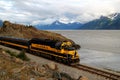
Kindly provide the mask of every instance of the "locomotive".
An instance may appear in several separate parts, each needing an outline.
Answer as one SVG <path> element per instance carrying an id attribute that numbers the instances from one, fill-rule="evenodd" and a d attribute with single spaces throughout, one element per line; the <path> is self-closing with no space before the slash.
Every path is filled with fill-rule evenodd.
<path id="1" fill-rule="evenodd" d="M 19 38 L 7 37 L 0 37 L 0 44 L 3 45 L 4 45 L 15 48 L 23 50 L 21 49 L 23 49 L 32 54 L 44 57 L 50 59 L 57 61 L 62 63 L 69 64 L 75 63 L 80 61 L 79 56 L 77 52 L 77 51 L 73 45 L 70 41 L 63 41 L 53 40 L 40 38 L 24 39 Z"/>

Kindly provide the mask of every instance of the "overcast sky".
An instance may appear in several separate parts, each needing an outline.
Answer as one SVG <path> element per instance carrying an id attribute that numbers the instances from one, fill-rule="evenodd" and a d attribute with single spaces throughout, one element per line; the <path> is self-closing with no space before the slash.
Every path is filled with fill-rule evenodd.
<path id="1" fill-rule="evenodd" d="M 34 25 L 39 23 L 42 24 L 49 24 L 56 20 L 58 20 L 65 23 L 72 22 L 79 22 L 83 23 L 100 17 L 102 15 L 108 15 L 113 13 L 120 12 L 120 0 L 0 0 L 0 19 L 3 20 L 8 20 L 12 22 L 28 24 L 32 24 Z"/>

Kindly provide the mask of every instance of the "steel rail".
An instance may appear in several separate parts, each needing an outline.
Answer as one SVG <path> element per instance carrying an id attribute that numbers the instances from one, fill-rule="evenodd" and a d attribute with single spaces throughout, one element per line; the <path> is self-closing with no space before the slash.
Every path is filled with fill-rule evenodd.
<path id="1" fill-rule="evenodd" d="M 91 67 L 81 64 L 76 64 L 78 65 L 71 65 L 72 67 L 85 71 L 89 72 L 93 74 L 99 75 L 106 78 L 110 80 L 120 80 L 120 75 L 118 74 L 113 73 L 99 69 Z"/>

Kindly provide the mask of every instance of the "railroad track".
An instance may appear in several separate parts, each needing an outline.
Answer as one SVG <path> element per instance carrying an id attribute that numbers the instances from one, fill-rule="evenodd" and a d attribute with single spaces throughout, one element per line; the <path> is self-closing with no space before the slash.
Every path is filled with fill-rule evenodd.
<path id="1" fill-rule="evenodd" d="M 90 73 L 98 75 L 104 77 L 108 80 L 120 80 L 120 75 L 109 72 L 95 68 L 84 65 L 80 64 L 76 64 L 78 65 L 72 65 L 72 67 L 85 71 L 90 72 Z"/>

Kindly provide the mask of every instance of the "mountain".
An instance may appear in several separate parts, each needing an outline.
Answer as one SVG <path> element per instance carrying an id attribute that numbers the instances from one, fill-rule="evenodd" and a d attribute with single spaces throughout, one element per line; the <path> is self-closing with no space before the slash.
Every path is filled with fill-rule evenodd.
<path id="1" fill-rule="evenodd" d="M 3 21 L 1 19 L 0 22 L 0 27 L 3 25 Z"/>
<path id="2" fill-rule="evenodd" d="M 72 30 L 81 29 L 85 30 L 83 29 L 92 30 L 115 30 L 119 29 L 120 31 L 120 13 L 113 13 L 115 14 L 111 14 L 107 16 L 102 16 L 98 19 L 96 19 L 87 23 L 83 24 L 76 22 L 72 23 L 68 23 L 66 24 L 59 21 L 56 21 L 51 24 L 47 25 L 35 25 L 38 29 L 47 30 L 54 30 L 52 29 L 57 30 Z"/>
<path id="3" fill-rule="evenodd" d="M 46 25 L 38 25 L 40 24 L 36 25 L 35 25 L 38 29 L 47 30 L 54 30 L 52 29 L 57 30 L 66 30 L 75 29 L 79 29 L 80 27 L 81 25 L 82 27 L 82 24 L 77 22 L 72 23 L 68 23 L 66 24 L 61 22 L 57 20 L 58 21 L 53 22 L 52 24 Z"/>
<path id="4" fill-rule="evenodd" d="M 120 30 L 120 13 L 113 13 L 115 14 L 111 14 L 107 16 L 102 16 L 98 19 L 93 20 L 83 24 L 78 22 L 68 23 L 64 23 L 60 21 L 57 20 L 50 24 L 46 24 L 44 25 L 40 24 L 34 25 L 37 29 L 42 30 Z M 4 26 L 3 25 L 3 21 L 1 19 L 0 21 L 0 27 Z"/>
<path id="5" fill-rule="evenodd" d="M 116 14 L 112 14 L 107 16 L 102 16 L 98 19 L 96 19 L 87 23 L 86 22 L 83 26 L 82 25 L 80 29 L 84 29 L 93 30 L 99 29 L 106 30 L 104 29 L 109 30 L 115 30 L 120 29 L 120 13 L 114 13 Z"/>

